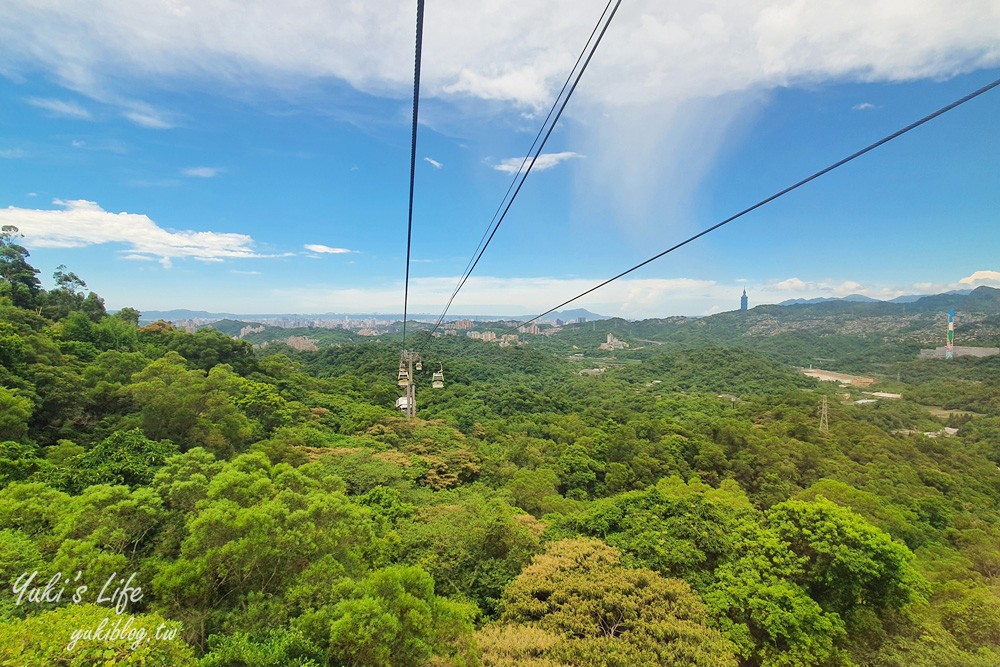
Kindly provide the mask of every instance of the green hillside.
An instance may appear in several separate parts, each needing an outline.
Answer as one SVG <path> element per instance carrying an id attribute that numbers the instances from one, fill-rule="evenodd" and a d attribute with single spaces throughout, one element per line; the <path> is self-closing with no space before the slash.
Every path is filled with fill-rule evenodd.
<path id="1" fill-rule="evenodd" d="M 0 665 L 610 665 L 987 667 L 1000 661 L 1000 359 L 917 360 L 909 336 L 855 332 L 888 309 L 884 304 L 827 304 L 726 314 L 698 320 L 587 323 L 515 348 L 418 332 L 408 339 L 425 361 L 416 378 L 418 418 L 404 419 L 393 410 L 399 349 L 388 341 L 346 340 L 310 353 L 269 346 L 260 351 L 211 328 L 188 334 L 162 322 L 139 328 L 134 310 L 108 317 L 99 298 L 65 286 L 50 292 L 6 276 L 0 263 L 0 566 L 9 589 L 0 599 Z M 847 366 L 889 360 L 879 387 L 902 397 L 856 404 L 870 395 L 804 377 L 791 364 L 818 352 L 838 354 Z M 72 634 L 120 616 L 99 589 L 131 574 L 142 595 L 120 600 L 124 616 L 149 633 L 138 645 Z M 596 361 L 566 358 L 576 344 L 592 356 L 608 331 L 633 343 L 598 375 L 578 374 Z M 977 290 L 964 304 L 995 317 L 996 292 Z M 75 578 L 64 596 L 44 598 L 41 589 L 58 573 Z M 940 309 L 936 302 L 912 307 L 930 323 Z M 442 367 L 447 387 L 432 391 L 430 373 Z M 820 319 L 829 333 L 791 326 Z M 819 413 L 825 401 L 830 428 L 821 428 Z M 173 639 L 155 638 L 157 628 L 177 633 Z"/>

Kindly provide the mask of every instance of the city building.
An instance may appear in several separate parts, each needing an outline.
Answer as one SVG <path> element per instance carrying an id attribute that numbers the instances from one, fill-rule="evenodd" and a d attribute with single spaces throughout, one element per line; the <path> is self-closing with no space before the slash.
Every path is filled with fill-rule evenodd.
<path id="1" fill-rule="evenodd" d="M 740 311 L 748 311 L 748 296 L 745 287 L 740 300 Z"/>
<path id="2" fill-rule="evenodd" d="M 620 340 L 615 337 L 611 333 L 607 333 L 607 342 L 599 345 L 599 349 L 604 350 L 619 350 L 628 347 L 628 343 Z"/>

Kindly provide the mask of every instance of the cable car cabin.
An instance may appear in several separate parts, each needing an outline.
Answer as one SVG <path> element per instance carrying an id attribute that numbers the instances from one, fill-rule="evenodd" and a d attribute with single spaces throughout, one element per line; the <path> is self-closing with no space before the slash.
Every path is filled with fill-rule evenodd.
<path id="1" fill-rule="evenodd" d="M 407 370 L 405 366 L 401 363 L 399 370 L 397 380 L 397 384 L 400 388 L 404 388 L 408 386 L 410 382 L 409 375 Z"/>
<path id="2" fill-rule="evenodd" d="M 421 372 L 423 368 L 422 366 L 422 362 L 418 359 L 415 364 L 415 370 L 419 372 L 420 370 Z"/>
<path id="3" fill-rule="evenodd" d="M 402 412 L 407 412 L 409 405 L 409 397 L 397 397 L 395 405 L 396 409 Z"/>
<path id="4" fill-rule="evenodd" d="M 432 388 L 436 389 L 440 389 L 444 388 L 444 383 L 443 370 L 433 373 L 432 384 Z"/>

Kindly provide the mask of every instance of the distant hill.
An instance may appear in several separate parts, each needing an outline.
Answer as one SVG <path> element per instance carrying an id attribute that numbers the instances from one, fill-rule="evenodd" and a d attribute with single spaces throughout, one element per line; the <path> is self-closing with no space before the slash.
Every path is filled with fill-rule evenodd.
<path id="1" fill-rule="evenodd" d="M 776 305 L 784 306 L 823 303 L 831 301 L 842 301 L 867 303 L 882 302 L 898 304 L 903 303 L 911 303 L 932 295 L 904 295 L 888 300 L 883 301 L 859 294 L 854 294 L 843 297 L 820 297 L 809 299 L 792 299 L 783 301 Z M 945 295 L 969 295 L 973 290 L 967 289 L 965 290 L 954 290 L 943 293 Z"/>
<path id="2" fill-rule="evenodd" d="M 630 349 L 616 353 L 619 358 L 640 357 L 655 352 L 714 344 L 752 348 L 787 363 L 802 366 L 814 365 L 838 371 L 871 373 L 891 363 L 915 360 L 920 350 L 945 344 L 948 310 L 956 309 L 956 345 L 1000 347 L 1000 289 L 981 287 L 966 294 L 957 293 L 925 296 L 910 302 L 895 303 L 871 300 L 854 301 L 841 299 L 788 305 L 761 305 L 746 311 L 732 311 L 699 318 L 673 317 L 632 322 L 617 318 L 564 327 L 563 331 L 546 341 L 533 340 L 530 344 L 562 352 L 581 352 L 590 357 L 607 356 L 596 348 L 609 333 L 629 343 Z"/>
<path id="3" fill-rule="evenodd" d="M 865 302 L 863 303 L 877 302 L 880 300 L 858 294 L 854 294 L 844 297 L 820 297 L 809 299 L 792 299 L 780 302 L 778 305 L 783 306 L 793 305 L 812 304 L 822 303 L 832 301 Z"/>
<path id="4" fill-rule="evenodd" d="M 556 311 L 546 316 L 546 321 L 553 321 L 556 319 L 561 319 L 568 322 L 576 322 L 581 316 L 588 321 L 597 320 L 604 320 L 613 319 L 609 316 L 601 315 L 582 308 L 562 311 Z M 517 318 L 526 320 L 534 317 L 534 314 Z"/>
<path id="5" fill-rule="evenodd" d="M 242 329 L 248 326 L 260 326 L 260 323 L 229 319 L 224 319 L 213 322 L 207 326 L 233 337 L 237 337 Z"/>
<path id="6" fill-rule="evenodd" d="M 929 295 L 905 295 L 889 300 L 890 303 L 908 303 L 920 300 Z M 942 293 L 946 295 L 969 295 L 973 290 L 969 289 L 964 290 L 955 290 Z"/>

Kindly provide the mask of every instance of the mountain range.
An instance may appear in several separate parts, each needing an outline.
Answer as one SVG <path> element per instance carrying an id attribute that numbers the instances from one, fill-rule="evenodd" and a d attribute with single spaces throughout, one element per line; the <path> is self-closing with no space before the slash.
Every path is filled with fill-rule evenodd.
<path id="1" fill-rule="evenodd" d="M 872 303 L 881 302 L 898 304 L 915 302 L 926 297 L 935 295 L 904 295 L 888 300 L 881 300 L 859 294 L 853 294 L 843 297 L 820 297 L 808 299 L 791 299 L 780 302 L 778 305 L 783 306 L 813 304 L 823 303 L 833 301 L 841 301 L 861 303 Z M 965 290 L 954 290 L 942 293 L 948 295 L 969 295 L 973 290 L 967 289 Z"/>

